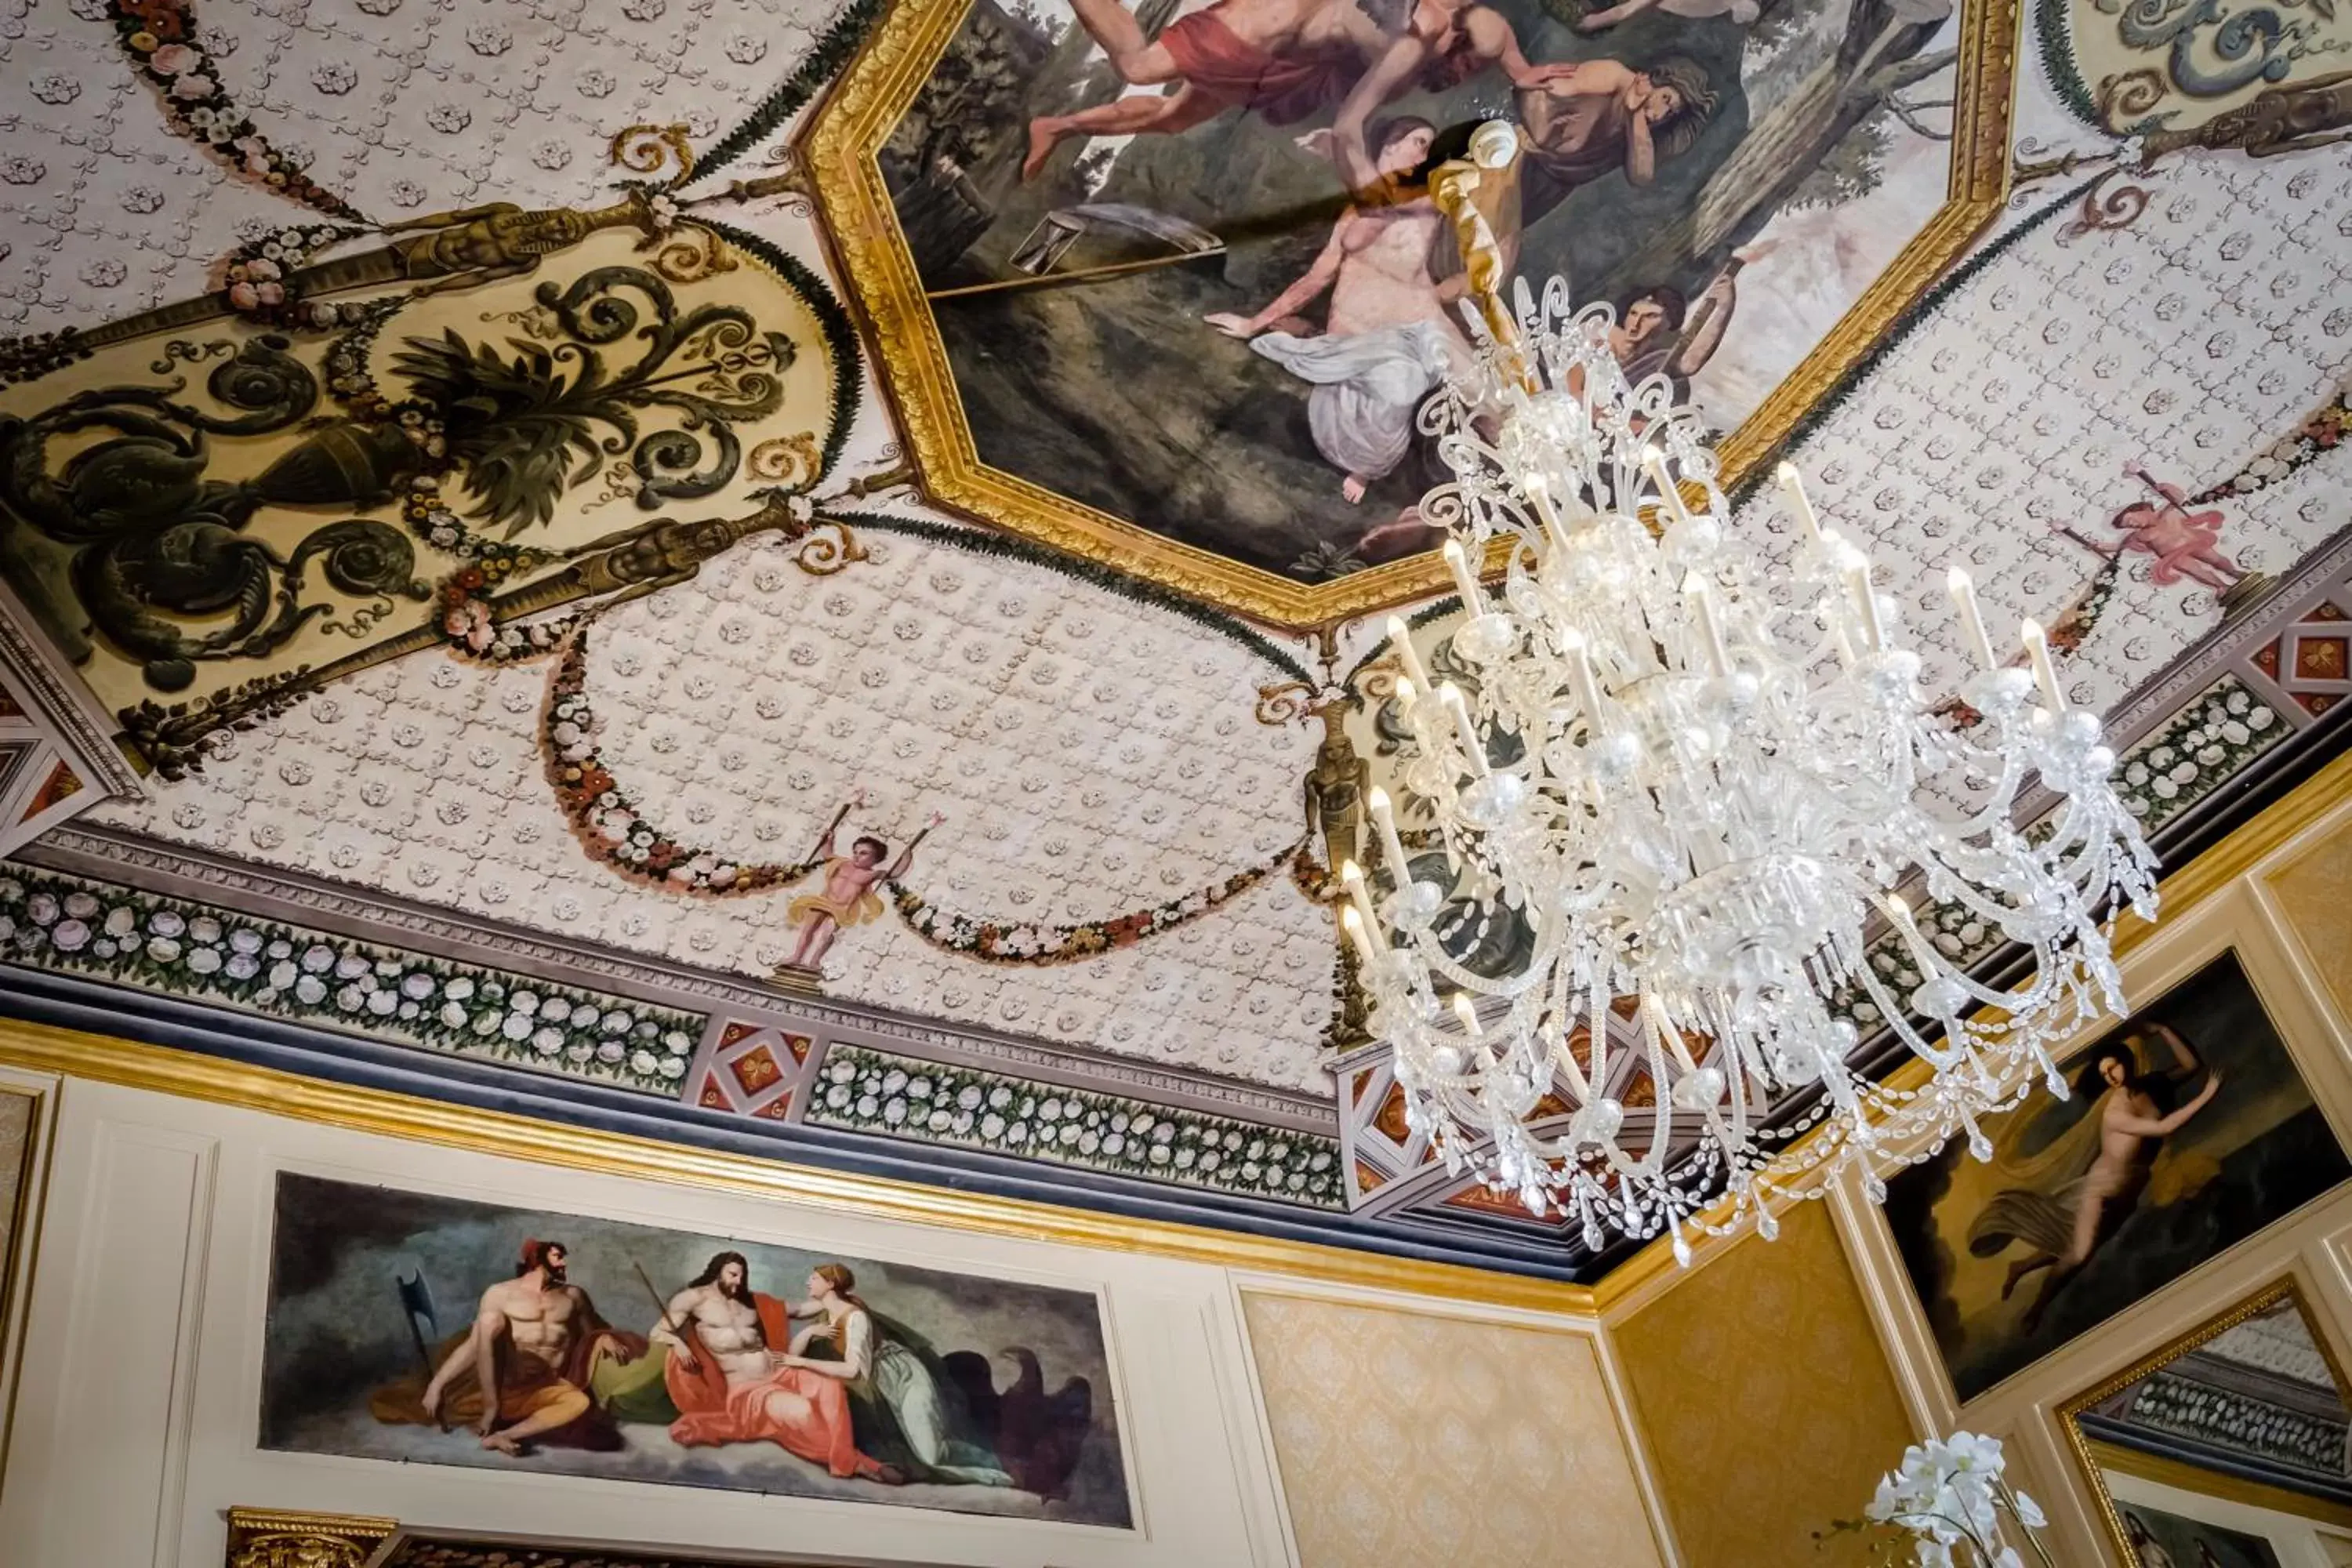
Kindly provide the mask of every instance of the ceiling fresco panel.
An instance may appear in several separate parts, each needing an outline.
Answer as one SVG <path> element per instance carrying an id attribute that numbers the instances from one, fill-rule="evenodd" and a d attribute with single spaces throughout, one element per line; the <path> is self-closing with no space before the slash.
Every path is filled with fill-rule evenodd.
<path id="1" fill-rule="evenodd" d="M 1267 619 L 1301 625 L 1438 587 L 1417 499 L 1441 474 L 1412 416 L 1461 338 L 1459 264 L 1414 172 L 1469 122 L 1503 116 L 1519 126 L 1524 157 L 1483 199 L 1508 256 L 1529 277 L 1564 276 L 1574 299 L 1620 310 L 1619 354 L 1638 374 L 1668 374 L 1727 436 L 1735 476 L 1772 447 L 1997 209 L 2005 165 L 2011 12 L 1997 1 L 1654 0 L 1399 5 L 1223 0 L 1208 6 L 899 0 L 811 131 L 815 186 L 861 306 L 885 345 L 881 367 L 930 492 L 953 506 Z"/>

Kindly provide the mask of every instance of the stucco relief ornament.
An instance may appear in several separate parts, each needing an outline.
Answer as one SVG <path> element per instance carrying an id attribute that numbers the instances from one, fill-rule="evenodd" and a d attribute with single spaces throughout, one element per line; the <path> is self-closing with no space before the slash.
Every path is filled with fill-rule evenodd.
<path id="1" fill-rule="evenodd" d="M 255 1538 L 243 1543 L 232 1561 L 232 1568 L 362 1568 L 367 1554 L 352 1542 L 329 1536 L 290 1531 Z"/>
<path id="2" fill-rule="evenodd" d="M 1833 1173 L 1855 1168 L 1874 1197 L 1885 1148 L 1919 1158 L 1955 1133 L 1989 1157 L 1977 1119 L 2019 1101 L 2038 1076 L 2064 1096 L 2049 1048 L 2084 1022 L 2125 1009 L 2105 917 L 2116 900 L 2152 918 L 2154 859 L 2115 788 L 2098 718 L 2068 703 L 2040 625 L 2022 626 L 2030 672 L 1996 656 L 1967 574 L 1954 568 L 1948 585 L 1978 668 L 1959 694 L 1981 720 L 1964 731 L 1939 718 L 1916 688 L 1921 659 L 1900 642 L 1899 601 L 1879 591 L 1862 551 L 1819 522 L 1792 468 L 1781 477 L 1799 536 L 1790 567 L 1769 572 L 1736 538 L 1700 421 L 1661 376 L 1629 386 L 1608 342 L 1609 307 L 1573 310 L 1562 281 L 1504 303 L 1496 241 L 1468 196 L 1483 173 L 1517 155 L 1514 129 L 1496 123 L 1431 181 L 1466 259 L 1481 342 L 1421 415 L 1454 477 L 1423 498 L 1469 616 L 1451 640 L 1465 678 L 1437 684 L 1402 637 L 1401 802 L 1370 793 L 1385 891 L 1351 863 L 1340 870 L 1376 1037 L 1389 1040 L 1412 1120 L 1452 1167 L 1580 1223 L 1589 1247 L 1668 1231 L 1686 1258 L 1685 1226 L 1723 1231 L 1752 1215 L 1768 1236 L 1776 1198 L 1820 1195 Z M 1417 876 L 1396 830 L 1401 813 L 1426 814 L 1455 886 L 1528 934 L 1509 958 L 1476 970 L 1447 944 L 1444 891 Z M 1898 890 L 1965 910 L 2032 958 L 2031 979 L 2011 991 L 1987 987 L 1936 950 Z M 1851 1067 L 1859 1035 L 1838 1004 L 1855 986 L 1930 1072 L 1920 1089 L 1897 1091 Z M 1923 979 L 1899 998 L 1864 957 L 1878 926 L 1899 931 Z M 2059 802 L 2037 829 L 2015 821 L 2021 789 L 2035 777 Z M 1507 565 L 1499 598 L 1470 567 L 1498 556 Z"/>

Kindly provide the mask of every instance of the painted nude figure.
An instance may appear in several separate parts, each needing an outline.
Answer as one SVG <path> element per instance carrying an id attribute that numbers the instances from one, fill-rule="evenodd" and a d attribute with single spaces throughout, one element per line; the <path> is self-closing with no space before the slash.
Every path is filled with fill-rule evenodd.
<path id="1" fill-rule="evenodd" d="M 1527 221 L 1532 222 L 1577 188 L 1619 170 L 1635 186 L 1652 184 L 1660 162 L 1687 150 L 1713 113 L 1717 100 L 1704 68 L 1685 57 L 1670 56 L 1640 71 L 1613 59 L 1598 58 L 1547 68 L 1541 82 L 1517 89 L 1515 104 L 1525 138 L 1529 172 Z"/>
<path id="2" fill-rule="evenodd" d="M 774 1346 L 787 1327 L 791 1310 L 780 1300 L 753 1292 L 744 1255 L 728 1250 L 713 1256 L 701 1274 L 666 1302 L 662 1320 L 647 1339 L 668 1349 L 670 1392 L 681 1414 L 669 1428 L 672 1439 L 688 1447 L 768 1441 L 842 1478 L 860 1477 L 887 1485 L 904 1480 L 899 1471 L 856 1449 L 846 1391 L 840 1383 L 807 1373 Z"/>
<path id="3" fill-rule="evenodd" d="M 1513 89 L 1538 89 L 1573 72 L 1573 64 L 1534 65 L 1526 58 L 1510 22 L 1495 9 L 1464 0 L 1417 0 L 1407 16 L 1405 26 L 1378 55 L 1349 89 L 1331 127 L 1335 160 L 1350 189 L 1365 193 L 1376 187 L 1382 172 L 1375 166 L 1380 150 L 1368 136 L 1372 116 L 1399 96 L 1415 88 L 1440 92 L 1496 65 Z"/>
<path id="4" fill-rule="evenodd" d="M 2104 1086 L 2095 1111 L 2099 1138 L 2096 1157 L 2063 1199 L 2014 1191 L 1999 1194 L 1971 1229 L 1971 1249 L 1984 1255 L 1986 1242 L 2026 1239 L 2037 1250 L 2010 1266 L 2000 1292 L 2005 1300 L 2033 1273 L 2047 1270 L 2040 1289 L 2021 1322 L 2025 1333 L 2033 1332 L 2057 1296 L 2136 1209 L 2164 1142 L 2209 1104 L 2222 1087 L 2220 1071 L 2209 1069 L 2183 1038 L 2166 1025 L 2155 1024 L 2099 1048 L 2093 1058 L 2091 1083 Z M 2150 1034 L 2168 1045 L 2178 1065 L 2168 1072 L 2140 1072 L 2136 1047 L 2144 1047 Z M 2160 1109 L 2158 1097 L 2202 1070 L 2206 1081 L 2188 1102 L 2168 1113 Z"/>
<path id="5" fill-rule="evenodd" d="M 824 883 L 818 891 L 796 898 L 788 908 L 788 915 L 799 923 L 796 942 L 786 967 L 812 971 L 819 968 L 840 930 L 871 921 L 883 912 L 878 885 L 903 878 L 921 840 L 946 819 L 936 812 L 887 866 L 888 847 L 883 839 L 865 835 L 855 839 L 849 856 L 840 856 L 835 849 L 836 834 L 848 811 L 864 804 L 863 791 L 839 810 L 819 841 L 812 858 L 822 860 Z"/>
<path id="6" fill-rule="evenodd" d="M 483 1447 L 519 1457 L 526 1441 L 563 1428 L 588 1415 L 593 1405 L 584 1377 L 569 1376 L 604 1346 L 583 1343 L 608 1331 L 584 1290 L 566 1280 L 566 1250 L 560 1242 L 532 1240 L 524 1243 L 518 1277 L 491 1286 L 481 1297 L 472 1331 L 438 1367 L 421 1395 L 425 1417 L 439 1420 L 453 1381 L 469 1373 L 478 1389 L 479 1414 L 475 1425 Z"/>
<path id="7" fill-rule="evenodd" d="M 664 1320 L 647 1333 L 650 1342 L 666 1346 L 688 1373 L 700 1372 L 698 1351 L 709 1354 L 725 1374 L 731 1388 L 765 1381 L 780 1358 L 768 1350 L 749 1282 L 747 1260 L 740 1253 L 725 1252 L 714 1257 L 705 1272 L 667 1300 Z"/>
<path id="8" fill-rule="evenodd" d="M 1274 125 L 1291 123 L 1341 98 L 1387 41 L 1387 31 L 1352 0 L 1223 0 L 1170 23 L 1156 38 L 1147 39 L 1136 16 L 1117 0 L 1070 0 L 1078 23 L 1100 46 L 1121 79 L 1133 88 L 1176 84 L 1166 95 L 1129 96 L 1066 114 L 1033 119 L 1022 176 L 1033 180 L 1061 141 L 1071 136 L 1173 134 L 1204 122 L 1228 108 L 1246 105 Z"/>
<path id="9" fill-rule="evenodd" d="M 1410 200 L 1358 203 L 1346 207 L 1310 268 L 1260 310 L 1247 317 L 1224 311 L 1207 315 L 1206 322 L 1229 336 L 1252 340 L 1252 348 L 1312 384 L 1308 404 L 1309 431 L 1318 451 L 1342 473 L 1341 494 L 1351 504 L 1361 500 L 1369 485 L 1395 468 L 1411 446 L 1415 411 L 1444 374 L 1448 348 L 1465 346 L 1449 302 L 1461 292 L 1460 276 L 1442 284 L 1433 274 L 1433 256 L 1447 227 L 1444 217 L 1424 193 Z M 1402 116 L 1381 128 L 1375 174 L 1391 183 L 1425 160 L 1436 131 L 1425 120 Z M 1269 330 L 1289 321 L 1328 289 L 1331 298 L 1323 332 Z"/>
<path id="10" fill-rule="evenodd" d="M 1689 378 L 1704 367 L 1721 345 L 1738 304 L 1737 278 L 1747 258 L 1738 251 L 1694 302 L 1669 285 L 1655 285 L 1637 290 L 1625 302 L 1609 333 L 1610 347 L 1630 384 L 1637 385 L 1652 375 L 1664 374 L 1674 384 L 1677 400 L 1687 400 Z"/>

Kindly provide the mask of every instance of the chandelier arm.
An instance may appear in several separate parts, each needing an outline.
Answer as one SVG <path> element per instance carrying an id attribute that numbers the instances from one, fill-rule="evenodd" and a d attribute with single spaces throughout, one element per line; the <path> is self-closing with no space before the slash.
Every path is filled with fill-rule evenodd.
<path id="1" fill-rule="evenodd" d="M 1881 1018 L 1906 1047 L 1940 1071 L 1962 1060 L 1962 1050 L 1951 1045 L 1940 1049 L 1918 1034 L 1909 1021 L 1909 1006 L 1895 1000 L 1874 971 L 1865 966 L 1862 973 L 1864 989 L 1880 1013 Z M 1948 1041 L 1952 1020 L 1945 1019 Z"/>
<path id="2" fill-rule="evenodd" d="M 1525 971 L 1507 981 L 1499 981 L 1468 969 L 1443 950 L 1433 933 L 1423 932 L 1413 935 L 1414 957 L 1426 970 L 1454 983 L 1458 989 L 1488 997 L 1518 998 L 1541 982 L 1543 963 L 1532 961 Z M 1422 952 L 1424 943 L 1434 952 Z"/>
<path id="3" fill-rule="evenodd" d="M 2011 757 L 1993 787 L 1992 795 L 1979 810 L 1965 817 L 1948 818 L 1924 807 L 1917 808 L 1917 815 L 1940 838 L 1955 842 L 1973 841 L 2008 825 L 2027 768 L 2021 760 Z"/>
<path id="4" fill-rule="evenodd" d="M 1550 969 L 1547 1010 L 1556 1022 L 1552 1037 L 1547 1043 L 1547 1055 L 1568 1078 L 1580 1102 L 1589 1104 L 1594 1097 L 1593 1081 L 1576 1059 L 1571 1045 L 1577 1014 L 1570 971 L 1567 965 L 1555 963 Z M 1588 1038 L 1591 1024 L 1587 1020 Z"/>

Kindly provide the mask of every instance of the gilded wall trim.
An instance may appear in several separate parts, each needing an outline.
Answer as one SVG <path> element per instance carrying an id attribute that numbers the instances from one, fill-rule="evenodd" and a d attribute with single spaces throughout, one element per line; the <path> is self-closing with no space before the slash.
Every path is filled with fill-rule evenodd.
<path id="1" fill-rule="evenodd" d="M 230 1510 L 226 1568 L 370 1568 L 373 1552 L 398 1530 L 395 1520 L 239 1508 Z"/>
<path id="2" fill-rule="evenodd" d="M 725 1568 L 719 1562 L 663 1550 L 595 1543 L 520 1541 L 402 1524 L 394 1519 L 241 1508 L 230 1509 L 226 1568 Z M 799 1568 L 850 1568 L 835 1559 L 793 1558 L 728 1559 L 742 1568 L 760 1563 Z"/>
<path id="3" fill-rule="evenodd" d="M 2291 1492 L 2231 1478 L 2197 1467 L 2139 1454 L 2090 1438 L 2078 1419 L 2084 1411 L 2127 1388 L 2186 1353 L 2268 1310 L 2282 1300 L 2291 1301 L 2339 1388 L 2351 1386 L 2331 1339 L 2291 1272 L 2273 1280 L 2227 1310 L 2170 1339 L 2158 1349 L 2059 1405 L 2054 1415 L 2082 1485 L 2087 1489 L 2112 1548 L 2128 1563 L 2136 1554 L 2101 1468 L 2105 1465 L 2154 1480 L 2215 1496 L 2229 1497 L 2261 1507 L 2335 1522 L 2352 1521 L 2352 1511 Z"/>
<path id="4" fill-rule="evenodd" d="M 12 1171 L 13 1199 L 0 1217 L 0 1476 L 5 1476 L 22 1367 L 21 1352 L 31 1283 L 39 1251 L 39 1233 L 47 1189 L 49 1137 L 57 1098 L 52 1085 L 17 1081 L 0 1075 L 0 1104 L 22 1102 L 23 1144 Z M 0 1159 L 8 1158 L 5 1144 L 0 1144 Z"/>

